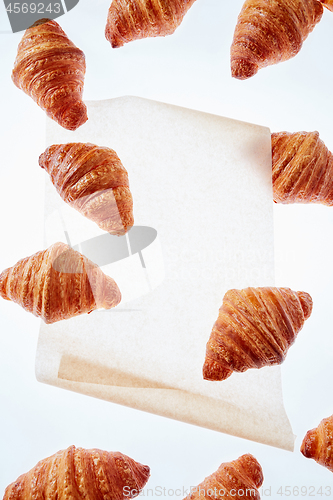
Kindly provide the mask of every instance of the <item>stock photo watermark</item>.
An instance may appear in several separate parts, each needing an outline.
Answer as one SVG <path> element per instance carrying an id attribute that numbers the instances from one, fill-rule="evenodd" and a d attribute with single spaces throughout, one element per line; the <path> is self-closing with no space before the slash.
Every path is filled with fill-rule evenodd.
<path id="1" fill-rule="evenodd" d="M 258 490 L 249 488 L 242 488 L 238 489 L 234 488 L 228 490 L 222 487 L 206 488 L 199 486 L 181 487 L 173 489 L 161 486 L 156 486 L 153 488 L 146 488 L 142 490 L 133 489 L 128 486 L 123 487 L 123 494 L 124 498 L 131 498 L 137 496 L 153 498 L 156 497 L 178 497 L 183 498 L 194 493 L 196 497 L 204 499 L 207 498 L 213 499 L 234 498 L 257 499 L 257 492 L 259 490 L 260 498 L 269 497 L 275 498 L 290 497 L 302 497 L 317 498 L 330 497 L 332 494 L 332 487 L 328 485 L 324 486 L 296 486 L 262 487 Z"/>
<path id="2" fill-rule="evenodd" d="M 53 0 L 31 1 L 30 0 L 13 2 L 8 0 L 3 0 L 4 5 L 9 21 L 11 28 L 11 32 L 14 33 L 22 31 L 30 27 L 35 23 L 43 19 L 55 19 L 63 15 L 73 9 L 78 4 L 80 0 Z M 10 33 L 10 31 L 0 31 L 0 33 Z"/>

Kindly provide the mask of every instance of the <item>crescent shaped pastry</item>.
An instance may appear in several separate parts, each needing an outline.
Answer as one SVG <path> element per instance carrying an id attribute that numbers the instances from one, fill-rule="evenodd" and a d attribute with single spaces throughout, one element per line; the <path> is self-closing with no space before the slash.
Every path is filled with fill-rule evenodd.
<path id="1" fill-rule="evenodd" d="M 98 146 L 88 143 L 70 143 L 50 146 L 39 158 L 39 164 L 50 176 L 53 184 L 64 201 L 77 210 L 83 215 L 97 224 L 101 229 L 118 236 L 125 234 L 134 225 L 133 212 L 133 201 L 129 186 L 128 175 L 116 153 L 112 149 Z"/>
<path id="2" fill-rule="evenodd" d="M 324 7 L 325 7 L 329 10 L 333 12 L 333 0 L 320 0 Z"/>
<path id="3" fill-rule="evenodd" d="M 325 467 L 333 473 L 333 416 L 323 419 L 315 429 L 309 430 L 303 440 L 300 451 L 307 458 L 313 459 L 319 464 Z"/>
<path id="4" fill-rule="evenodd" d="M 117 285 L 113 279 L 103 273 L 100 268 L 84 256 L 63 243 L 55 243 L 46 250 L 38 252 L 31 256 L 21 260 L 14 266 L 3 271 L 0 275 L 0 297 L 17 303 L 27 311 L 43 319 L 45 323 L 52 323 L 92 311 L 99 308 L 109 309 L 118 305 L 121 299 L 121 294 Z"/>
<path id="5" fill-rule="evenodd" d="M 109 9 L 105 33 L 106 38 L 111 44 L 113 48 L 119 47 L 130 41 L 150 37 L 164 36 L 172 34 L 181 23 L 186 13 L 193 4 L 195 0 L 113 0 Z"/>
<path id="6" fill-rule="evenodd" d="M 275 203 L 319 203 L 330 206 L 333 206 L 333 156 L 320 138 L 318 132 L 301 132 L 295 133 L 281 132 L 271 134 L 272 144 L 272 169 L 273 195 Z"/>
<path id="7" fill-rule="evenodd" d="M 36 466 L 28 472 L 22 475 L 6 488 L 3 500 L 20 500 L 24 499 L 35 500 L 45 499 L 50 500 L 99 500 L 103 499 L 121 500 L 137 496 L 148 480 L 150 473 L 149 467 L 136 462 L 129 457 L 119 452 L 109 452 L 97 449 L 84 449 L 71 446 L 67 449 L 59 451 L 53 455 L 38 462 Z"/>
<path id="8" fill-rule="evenodd" d="M 256 74 L 259 69 L 294 57 L 300 50 L 304 41 L 322 17 L 323 11 L 322 4 L 316 0 L 246 0 L 239 15 L 231 48 L 231 70 L 232 76 L 238 79 L 246 79 Z"/>
<path id="9" fill-rule="evenodd" d="M 87 121 L 87 109 L 82 99 L 85 71 L 85 57 L 83 52 L 72 43 L 55 20 L 42 20 L 26 30 L 19 45 L 16 59 L 12 75 L 12 79 L 16 86 L 21 89 L 33 99 L 47 114 L 51 118 L 67 130 L 74 130 Z"/>
<path id="10" fill-rule="evenodd" d="M 255 457 L 250 454 L 246 454 L 231 462 L 222 463 L 216 472 L 209 476 L 195 488 L 191 488 L 191 493 L 183 500 L 211 500 L 212 498 L 216 500 L 229 499 L 242 500 L 248 496 L 252 499 L 259 500 L 260 496 L 258 489 L 263 484 L 263 474 L 262 469 Z"/>
<path id="11" fill-rule="evenodd" d="M 231 289 L 225 294 L 218 318 L 213 327 L 206 349 L 206 356 L 203 369 L 203 378 L 209 380 L 223 380 L 229 377 L 233 371 L 243 372 L 251 368 L 259 368 L 283 363 L 289 348 L 294 342 L 306 319 L 310 316 L 312 309 L 312 300 L 309 294 L 304 292 L 295 292 L 287 288 L 275 288 L 271 287 L 255 288 L 250 287 L 242 290 Z"/>

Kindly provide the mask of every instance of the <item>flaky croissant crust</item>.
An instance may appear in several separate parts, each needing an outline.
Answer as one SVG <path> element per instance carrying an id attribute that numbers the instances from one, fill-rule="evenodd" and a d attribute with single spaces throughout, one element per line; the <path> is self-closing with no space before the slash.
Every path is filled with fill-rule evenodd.
<path id="1" fill-rule="evenodd" d="M 203 369 L 204 380 L 223 380 L 229 377 L 233 371 L 242 372 L 250 368 L 259 368 L 283 363 L 289 348 L 294 342 L 306 319 L 310 316 L 312 309 L 312 300 L 309 294 L 302 292 L 295 292 L 287 288 L 264 287 L 260 288 L 249 287 L 241 290 L 231 289 L 225 294 L 218 318 L 213 327 L 206 349 L 206 356 Z"/>
<path id="2" fill-rule="evenodd" d="M 45 323 L 51 323 L 69 318 L 101 308 L 109 309 L 116 306 L 121 301 L 121 294 L 117 285 L 113 279 L 103 273 L 100 268 L 84 256 L 63 243 L 59 242 L 45 250 L 21 260 L 14 266 L 3 271 L 0 275 L 0 297 L 17 303 L 27 311 L 43 319 Z"/>
<path id="3" fill-rule="evenodd" d="M 16 59 L 12 75 L 12 79 L 16 86 L 21 89 L 27 94 L 53 119 L 66 129 L 74 130 L 87 121 L 87 109 L 82 99 L 85 71 L 86 67 L 84 53 L 72 43 L 56 21 L 52 20 L 45 20 L 26 30 L 19 45 Z"/>
<path id="4" fill-rule="evenodd" d="M 305 457 L 313 459 L 319 464 L 333 472 L 333 416 L 323 419 L 317 427 L 307 432 L 303 440 L 300 450 Z"/>
<path id="5" fill-rule="evenodd" d="M 186 13 L 193 4 L 195 0 L 113 0 L 109 9 L 105 33 L 106 38 L 111 44 L 113 48 L 119 47 L 131 41 L 148 37 L 166 36 L 172 34 L 181 23 Z"/>
<path id="6" fill-rule="evenodd" d="M 114 235 L 123 235 L 134 225 L 133 212 L 133 201 L 129 186 L 128 174 L 117 155 L 112 149 L 88 143 L 70 143 L 68 144 L 52 145 L 39 157 L 39 164 L 49 174 L 53 183 L 63 200 L 69 204 L 83 215 L 96 223 L 102 229 Z"/>
<path id="7" fill-rule="evenodd" d="M 318 132 L 301 132 L 295 133 L 281 132 L 271 134 L 272 144 L 272 168 L 273 198 L 276 203 L 319 203 L 330 206 L 333 206 L 333 156 L 320 138 Z"/>
<path id="8" fill-rule="evenodd" d="M 213 498 L 217 500 L 228 498 L 232 498 L 236 500 L 243 500 L 246 496 L 246 490 L 251 496 L 249 497 L 258 500 L 261 498 L 257 489 L 263 484 L 263 474 L 262 469 L 258 461 L 250 454 L 244 454 L 236 460 L 231 462 L 222 463 L 216 472 L 209 476 L 195 488 L 192 488 L 192 492 L 183 500 L 210 500 Z"/>
<path id="9" fill-rule="evenodd" d="M 231 48 L 231 68 L 232 76 L 239 79 L 246 79 L 256 74 L 259 69 L 294 57 L 300 50 L 304 41 L 322 17 L 323 11 L 322 4 L 316 0 L 246 0 L 239 15 Z"/>
<path id="10" fill-rule="evenodd" d="M 4 500 L 20 500 L 24 499 L 35 500 L 74 500 L 86 500 L 98 500 L 102 498 L 116 500 L 120 500 L 137 496 L 148 480 L 150 472 L 149 467 L 136 462 L 129 457 L 119 452 L 109 452 L 97 449 L 88 450 L 71 446 L 67 450 L 62 450 L 39 462 L 33 469 L 22 475 L 13 483 L 6 488 Z"/>

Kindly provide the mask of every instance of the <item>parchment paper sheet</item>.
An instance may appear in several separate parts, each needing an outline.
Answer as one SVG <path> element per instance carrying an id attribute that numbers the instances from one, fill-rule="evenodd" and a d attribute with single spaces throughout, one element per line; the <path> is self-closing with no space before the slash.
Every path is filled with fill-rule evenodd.
<path id="1" fill-rule="evenodd" d="M 128 172 L 134 203 L 135 228 L 122 238 L 108 236 L 62 201 L 47 178 L 46 183 L 45 246 L 61 240 L 97 260 L 103 271 L 115 278 L 124 298 L 118 307 L 109 311 L 100 311 L 50 325 L 41 324 L 36 361 L 36 373 L 39 381 L 132 407 L 278 447 L 293 450 L 294 437 L 283 404 L 279 366 L 233 375 L 224 382 L 203 381 L 202 375 L 205 347 L 225 292 L 231 288 L 274 285 L 273 224 L 271 178 L 271 152 L 270 131 L 266 128 L 200 112 L 134 97 L 124 97 L 106 101 L 87 102 L 89 121 L 73 134 L 48 121 L 47 145 L 71 142 L 88 142 L 114 148 Z M 113 252 L 113 246 L 123 248 Z"/>

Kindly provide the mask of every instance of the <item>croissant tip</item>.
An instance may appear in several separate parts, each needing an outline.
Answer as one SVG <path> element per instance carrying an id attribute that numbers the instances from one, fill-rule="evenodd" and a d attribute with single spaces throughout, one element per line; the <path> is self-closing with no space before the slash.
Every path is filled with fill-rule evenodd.
<path id="1" fill-rule="evenodd" d="M 249 61 L 246 59 L 236 59 L 232 61 L 231 66 L 231 73 L 232 77 L 240 80 L 244 80 L 249 78 L 253 76 L 257 73 L 259 69 L 257 64 Z"/>
<path id="2" fill-rule="evenodd" d="M 313 307 L 313 303 L 312 298 L 309 293 L 303 292 L 297 292 L 301 305 L 304 315 L 305 320 L 309 318 L 312 312 Z"/>
<path id="3" fill-rule="evenodd" d="M 315 451 L 317 444 L 317 437 L 315 431 L 316 430 L 311 430 L 306 433 L 306 434 L 301 445 L 300 450 L 303 455 L 307 458 L 311 458 L 315 455 Z"/>
<path id="4" fill-rule="evenodd" d="M 215 361 L 207 360 L 206 360 L 203 367 L 203 376 L 204 380 L 215 381 L 221 381 L 227 379 L 232 373 L 232 371 L 227 368 L 223 367 Z"/>
<path id="5" fill-rule="evenodd" d="M 87 112 L 87 108 L 83 101 L 74 101 L 72 105 L 68 105 L 64 111 L 62 112 L 58 122 L 61 126 L 68 130 L 74 131 L 82 125 L 88 120 Z"/>

